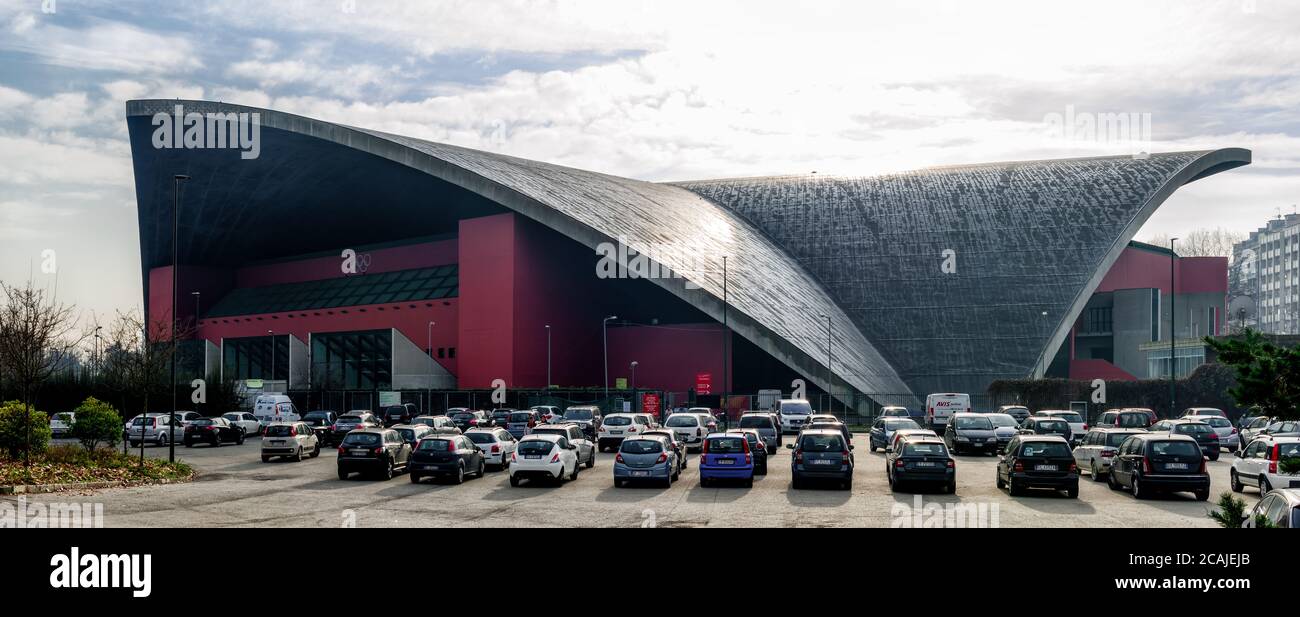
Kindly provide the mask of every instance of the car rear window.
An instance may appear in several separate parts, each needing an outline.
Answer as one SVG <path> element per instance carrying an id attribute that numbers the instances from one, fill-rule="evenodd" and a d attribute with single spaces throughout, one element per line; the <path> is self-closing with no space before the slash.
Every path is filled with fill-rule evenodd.
<path id="1" fill-rule="evenodd" d="M 1064 420 L 1069 423 L 1082 423 L 1083 421 L 1082 417 L 1077 413 L 1056 413 L 1051 416 Z"/>
<path id="2" fill-rule="evenodd" d="M 993 426 L 991 421 L 986 417 L 957 417 L 955 420 L 955 429 L 960 430 L 992 430 Z"/>
<path id="3" fill-rule="evenodd" d="M 541 455 L 549 453 L 554 448 L 555 444 L 551 441 L 536 439 L 531 440 L 525 440 L 518 443 L 517 452 L 522 455 Z"/>
<path id="4" fill-rule="evenodd" d="M 418 448 L 419 451 L 449 451 L 451 448 L 451 441 L 447 439 L 438 439 L 425 439 L 420 441 Z"/>
<path id="5" fill-rule="evenodd" d="M 1047 421 L 1041 421 L 1036 424 L 1040 430 L 1057 431 L 1064 431 L 1069 429 L 1069 426 L 1067 422 L 1058 420 L 1051 420 Z"/>
<path id="6" fill-rule="evenodd" d="M 1106 445 L 1110 447 L 1118 447 L 1128 438 L 1136 433 L 1107 433 Z"/>
<path id="7" fill-rule="evenodd" d="M 632 420 L 630 417 L 622 416 L 614 416 L 605 419 L 603 423 L 604 425 L 613 426 L 626 426 L 632 424 Z"/>
<path id="8" fill-rule="evenodd" d="M 780 404 L 780 413 L 787 414 L 802 415 L 811 414 L 812 410 L 810 404 L 806 402 L 785 402 Z"/>
<path id="9" fill-rule="evenodd" d="M 391 407 L 386 409 L 384 413 L 389 416 L 398 416 L 402 415 L 406 413 L 406 409 L 403 407 Z"/>
<path id="10" fill-rule="evenodd" d="M 891 431 L 903 429 L 920 429 L 921 427 L 914 421 L 910 419 L 896 418 L 886 418 L 884 425 L 886 429 Z"/>
<path id="11" fill-rule="evenodd" d="M 566 410 L 563 415 L 564 418 L 570 420 L 580 420 L 585 421 L 593 419 L 593 412 L 589 410 Z"/>
<path id="12" fill-rule="evenodd" d="M 741 416 L 739 426 L 741 428 L 772 428 L 772 422 L 769 417 L 761 416 Z"/>
<path id="13" fill-rule="evenodd" d="M 1201 457 L 1200 447 L 1195 442 L 1183 441 L 1154 441 L 1150 442 L 1150 451 L 1153 456 L 1190 456 Z"/>
<path id="14" fill-rule="evenodd" d="M 362 446 L 377 445 L 381 442 L 380 436 L 372 433 L 349 433 L 342 442 L 346 445 L 360 445 Z"/>
<path id="15" fill-rule="evenodd" d="M 1283 460 L 1295 457 L 1300 457 L 1300 444 L 1296 443 L 1289 443 L 1285 444 L 1280 444 L 1277 446 L 1279 450 L 1279 460 Z"/>
<path id="16" fill-rule="evenodd" d="M 403 440 L 409 443 L 415 441 L 415 430 L 408 428 L 404 428 L 402 429 L 397 429 Z"/>
<path id="17" fill-rule="evenodd" d="M 471 432 L 464 435 L 467 437 L 473 442 L 477 444 L 489 444 L 497 442 L 496 437 L 494 434 L 486 432 Z"/>
<path id="18" fill-rule="evenodd" d="M 265 435 L 269 437 L 286 437 L 291 436 L 292 428 L 291 426 L 279 425 L 267 427 Z"/>
<path id="19" fill-rule="evenodd" d="M 1180 424 L 1174 426 L 1174 432 L 1181 434 L 1190 435 L 1213 433 L 1213 428 L 1206 424 Z"/>
<path id="20" fill-rule="evenodd" d="M 513 413 L 509 415 L 509 422 L 514 423 L 526 423 L 533 419 L 533 415 L 528 412 L 520 412 L 518 413 Z"/>
<path id="21" fill-rule="evenodd" d="M 903 448 L 903 456 L 946 456 L 947 452 L 946 447 L 940 443 L 909 443 Z"/>
<path id="22" fill-rule="evenodd" d="M 676 415 L 668 418 L 665 425 L 669 427 L 698 427 L 700 423 L 698 418 L 694 416 L 684 415 Z M 741 426 L 744 426 L 745 419 L 743 417 L 741 421 L 742 422 Z"/>
<path id="23" fill-rule="evenodd" d="M 338 420 L 339 423 L 357 423 L 361 422 L 361 418 L 359 416 L 351 415 L 344 415 L 346 416 L 341 416 Z"/>
<path id="24" fill-rule="evenodd" d="M 842 439 L 839 435 L 804 435 L 800 441 L 799 448 L 806 452 L 838 452 L 844 450 Z"/>
<path id="25" fill-rule="evenodd" d="M 991 414 L 987 417 L 995 427 L 1015 427 L 1017 424 L 1015 418 L 1007 414 Z"/>
<path id="26" fill-rule="evenodd" d="M 623 441 L 620 447 L 620 452 L 628 454 L 650 454 L 662 452 L 662 444 L 657 440 L 650 440 L 627 440 Z"/>
<path id="27" fill-rule="evenodd" d="M 1231 426 L 1231 421 L 1225 418 L 1216 416 L 1207 416 L 1202 421 L 1214 428 L 1226 428 Z"/>
<path id="28" fill-rule="evenodd" d="M 191 424 L 195 426 L 208 426 L 216 424 L 215 420 L 209 419 L 199 419 L 192 422 Z"/>
<path id="29" fill-rule="evenodd" d="M 555 435 L 567 438 L 571 437 L 568 430 L 564 428 L 541 428 L 534 430 L 533 434 L 540 435 Z"/>
<path id="30" fill-rule="evenodd" d="M 713 454 L 732 454 L 743 453 L 746 448 L 746 439 L 742 436 L 730 436 L 728 437 L 717 437 L 706 440 L 706 452 Z"/>
<path id="31" fill-rule="evenodd" d="M 476 415 L 471 413 L 456 413 L 451 416 L 452 419 L 460 421 L 466 421 L 476 419 Z"/>
<path id="32" fill-rule="evenodd" d="M 1118 416 L 1118 426 L 1130 428 L 1145 427 L 1149 424 L 1150 417 L 1144 413 L 1125 413 Z"/>
<path id="33" fill-rule="evenodd" d="M 729 432 L 729 434 L 734 434 L 742 436 L 749 442 L 751 449 L 756 449 L 761 437 L 755 433 L 751 432 L 741 432 L 733 433 Z"/>
<path id="34" fill-rule="evenodd" d="M 1020 456 L 1029 458 L 1048 457 L 1068 457 L 1072 456 L 1071 451 L 1067 445 L 1063 443 L 1051 442 L 1030 442 L 1024 444 L 1021 449 Z"/>

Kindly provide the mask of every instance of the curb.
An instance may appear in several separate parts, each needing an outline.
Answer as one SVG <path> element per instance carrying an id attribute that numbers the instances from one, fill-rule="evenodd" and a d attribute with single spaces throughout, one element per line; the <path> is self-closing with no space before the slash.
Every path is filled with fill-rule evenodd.
<path id="1" fill-rule="evenodd" d="M 181 480 L 165 479 L 151 480 L 140 482 L 112 481 L 52 484 L 40 485 L 12 485 L 0 486 L 0 495 L 45 494 L 66 491 L 99 489 L 110 488 L 173 484 L 190 482 L 193 478 Z"/>

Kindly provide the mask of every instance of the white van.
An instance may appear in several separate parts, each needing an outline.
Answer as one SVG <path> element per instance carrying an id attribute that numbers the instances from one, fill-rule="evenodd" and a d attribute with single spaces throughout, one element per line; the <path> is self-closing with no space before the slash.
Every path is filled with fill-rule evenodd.
<path id="1" fill-rule="evenodd" d="M 926 404 L 926 423 L 933 427 L 945 427 L 953 413 L 971 413 L 970 397 L 968 394 L 956 393 L 936 393 L 927 395 Z"/>
<path id="2" fill-rule="evenodd" d="M 301 419 L 298 411 L 288 396 L 281 394 L 258 395 L 255 400 L 253 414 L 262 425 L 266 426 L 276 422 L 297 422 Z"/>
<path id="3" fill-rule="evenodd" d="M 781 427 L 782 433 L 797 433 L 813 412 L 810 404 L 807 400 L 799 399 L 783 399 L 778 401 L 776 408 Z"/>

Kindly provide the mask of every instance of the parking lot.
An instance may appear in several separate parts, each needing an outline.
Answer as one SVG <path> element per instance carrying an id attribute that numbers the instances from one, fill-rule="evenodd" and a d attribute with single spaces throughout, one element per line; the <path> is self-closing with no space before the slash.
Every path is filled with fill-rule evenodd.
<path id="1" fill-rule="evenodd" d="M 865 435 L 858 435 L 854 486 L 850 492 L 830 487 L 794 491 L 790 485 L 790 452 L 782 448 L 770 462 L 769 476 L 758 476 L 751 490 L 740 486 L 701 488 L 693 454 L 689 466 L 672 488 L 648 487 L 613 488 L 610 453 L 600 454 L 594 469 L 583 469 L 578 479 L 560 486 L 510 486 L 505 472 L 491 471 L 462 485 L 411 484 L 405 474 L 388 481 L 364 479 L 337 480 L 334 449 L 325 449 L 317 460 L 260 462 L 257 437 L 240 446 L 177 448 L 177 455 L 200 470 L 193 483 L 31 496 L 28 502 L 103 502 L 106 526 L 274 526 L 443 527 L 496 526 L 814 527 L 911 525 L 931 519 L 913 510 L 917 503 L 912 493 L 891 493 L 885 478 L 882 453 L 867 453 Z M 1140 501 L 1083 476 L 1078 500 L 1045 491 L 1014 499 L 994 487 L 995 456 L 959 456 L 957 494 L 922 493 L 923 513 L 948 504 L 985 505 L 989 523 L 1004 527 L 1214 527 L 1207 515 L 1214 502 L 1197 502 L 1187 493 Z M 1227 453 L 1209 465 L 1214 496 L 1227 489 L 1232 456 Z M 147 455 L 166 457 L 166 448 L 147 447 Z M 1249 488 L 1243 498 L 1251 505 L 1259 497 Z"/>

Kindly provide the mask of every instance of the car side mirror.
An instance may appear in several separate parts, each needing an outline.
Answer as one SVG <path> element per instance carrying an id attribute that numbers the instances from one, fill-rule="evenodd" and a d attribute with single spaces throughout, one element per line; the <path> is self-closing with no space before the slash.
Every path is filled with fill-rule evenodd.
<path id="1" fill-rule="evenodd" d="M 850 450 L 852 450 L 856 447 L 854 445 L 850 444 L 849 447 Z"/>

